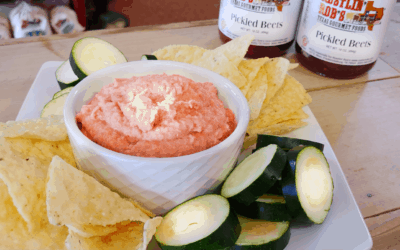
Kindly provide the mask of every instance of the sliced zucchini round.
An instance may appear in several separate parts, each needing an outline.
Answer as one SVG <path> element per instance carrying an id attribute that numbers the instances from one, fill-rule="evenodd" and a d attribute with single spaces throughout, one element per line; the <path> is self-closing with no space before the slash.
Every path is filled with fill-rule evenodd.
<path id="1" fill-rule="evenodd" d="M 232 206 L 236 213 L 242 216 L 253 219 L 258 219 L 270 221 L 275 222 L 290 221 L 292 218 L 287 208 L 286 203 L 283 196 L 269 195 L 264 195 L 259 197 L 256 201 L 247 206 L 239 203 L 232 203 Z"/>
<path id="2" fill-rule="evenodd" d="M 92 37 L 87 37 L 79 40 L 75 42 L 72 48 L 69 59 L 73 71 L 81 80 L 94 72 L 112 65 L 127 62 L 127 60 L 123 54 L 115 47 L 111 44 L 101 39 Z"/>
<path id="3" fill-rule="evenodd" d="M 322 151 L 312 146 L 296 147 L 292 149 L 287 153 L 289 167 L 287 172 L 286 170 L 282 182 L 282 190 L 289 210 L 294 218 L 298 221 L 319 224 L 323 223 L 330 209 L 333 199 L 333 193 L 334 187 L 328 163 Z"/>
<path id="4" fill-rule="evenodd" d="M 233 170 L 224 183 L 221 190 L 221 195 L 229 199 L 234 202 L 242 203 L 245 205 L 249 205 L 253 202 L 260 196 L 266 193 L 270 187 L 274 185 L 276 181 L 281 179 L 282 169 L 283 171 L 286 161 L 286 153 L 276 145 L 270 145 L 261 149 L 247 157 Z"/>
<path id="5" fill-rule="evenodd" d="M 55 73 L 56 77 L 56 79 L 61 89 L 62 90 L 69 87 L 73 87 L 74 86 L 80 82 L 80 80 L 73 71 L 69 60 L 68 60 L 64 62 L 57 68 L 57 69 Z"/>
<path id="6" fill-rule="evenodd" d="M 42 110 L 40 117 L 43 118 L 43 117 L 47 117 L 51 115 L 63 115 L 63 110 L 66 99 L 69 93 L 66 93 L 52 100 L 46 104 Z"/>
<path id="7" fill-rule="evenodd" d="M 156 56 L 152 55 L 142 55 L 141 60 L 158 60 Z"/>
<path id="8" fill-rule="evenodd" d="M 234 245 L 240 234 L 241 228 L 237 216 L 230 207 L 228 200 L 220 195 L 212 194 L 205 195 L 196 197 L 179 205 L 166 214 L 155 235 L 155 238 L 163 250 L 191 249 L 196 250 L 211 249 L 223 249 Z"/>
<path id="9" fill-rule="evenodd" d="M 246 218 L 239 216 L 239 220 L 242 228 L 242 231 L 234 247 L 231 247 L 230 250 L 282 250 L 288 245 L 290 238 L 290 222 L 273 222 L 261 220 L 255 220 Z"/>
<path id="10" fill-rule="evenodd" d="M 276 144 L 286 152 L 295 147 L 303 145 L 304 146 L 313 146 L 323 151 L 324 147 L 324 145 L 320 143 L 312 141 L 294 138 L 284 137 L 282 137 L 270 135 L 259 134 L 257 137 L 256 150 L 260 148 L 262 148 L 271 144 Z"/>
<path id="11" fill-rule="evenodd" d="M 69 87 L 64 89 L 63 89 L 59 91 L 54 94 L 52 99 L 55 99 L 62 95 L 63 95 L 70 92 L 73 88 L 74 87 Z"/>

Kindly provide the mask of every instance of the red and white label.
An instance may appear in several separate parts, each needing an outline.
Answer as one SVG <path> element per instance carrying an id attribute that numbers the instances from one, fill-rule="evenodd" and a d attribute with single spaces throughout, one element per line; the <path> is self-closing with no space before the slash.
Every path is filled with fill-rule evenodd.
<path id="1" fill-rule="evenodd" d="M 377 60 L 381 47 L 391 11 L 394 7 L 396 0 L 377 1 L 359 0 L 305 0 L 297 37 L 297 42 L 302 49 L 308 54 L 325 61 L 342 65 L 349 65 L 353 66 L 369 64 Z"/>
<path id="2" fill-rule="evenodd" d="M 256 37 L 251 44 L 253 45 L 268 46 L 274 46 L 288 43 L 294 39 L 297 22 L 301 6 L 301 0 L 221 0 L 221 3 L 219 17 L 219 30 L 226 36 L 232 39 L 247 34 L 252 34 Z"/>

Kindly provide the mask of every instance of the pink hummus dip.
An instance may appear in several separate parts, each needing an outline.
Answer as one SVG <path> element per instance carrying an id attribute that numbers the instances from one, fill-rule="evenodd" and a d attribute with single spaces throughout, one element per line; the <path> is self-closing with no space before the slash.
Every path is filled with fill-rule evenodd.
<path id="1" fill-rule="evenodd" d="M 224 107 L 223 102 L 217 97 L 217 90 L 211 82 L 198 83 L 188 78 L 178 75 L 169 75 L 164 74 L 135 77 L 128 79 L 117 79 L 112 83 L 102 88 L 87 105 L 84 105 L 76 117 L 79 128 L 88 138 L 100 145 L 111 150 L 125 154 L 143 157 L 173 157 L 191 154 L 205 150 L 219 143 L 228 137 L 234 130 L 237 124 L 234 114 L 230 109 Z"/>

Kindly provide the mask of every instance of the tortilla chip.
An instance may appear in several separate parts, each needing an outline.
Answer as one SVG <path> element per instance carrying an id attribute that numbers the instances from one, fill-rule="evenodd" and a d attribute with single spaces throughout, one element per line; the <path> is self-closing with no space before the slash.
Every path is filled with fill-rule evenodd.
<path id="1" fill-rule="evenodd" d="M 45 183 L 48 166 L 44 165 L 35 157 L 24 158 L 17 152 L 11 149 L 9 144 L 4 137 L 0 137 L 0 153 L 1 157 L 0 166 L 0 178 L 8 187 L 9 193 L 13 200 L 14 205 L 17 207 L 18 211 L 27 223 L 30 231 L 37 231 L 48 223 L 46 214 L 45 193 Z"/>
<path id="2" fill-rule="evenodd" d="M 251 95 L 248 100 L 248 103 L 250 111 L 250 120 L 254 120 L 258 118 L 261 111 L 263 102 L 265 99 L 268 92 L 268 85 L 266 84 L 261 84 L 251 89 L 250 90 L 247 94 L 249 95 L 250 92 L 250 96 Z"/>
<path id="3" fill-rule="evenodd" d="M 250 86 L 251 85 L 247 84 L 246 85 L 241 87 L 240 90 L 244 96 L 246 96 L 250 87 Z"/>
<path id="4" fill-rule="evenodd" d="M 282 135 L 304 126 L 308 124 L 307 123 L 299 119 L 291 119 L 293 120 L 288 120 L 280 123 L 274 124 L 264 128 L 258 128 L 249 130 L 249 134 L 251 135 L 256 134 L 254 135 L 261 134 L 278 135 Z"/>
<path id="5" fill-rule="evenodd" d="M 123 227 L 118 228 L 118 230 L 110 234 L 103 236 L 98 236 L 94 237 L 86 238 L 72 231 L 71 230 L 66 242 L 69 250 L 93 250 L 100 249 L 98 250 L 113 249 L 130 250 L 139 249 L 140 244 L 142 240 L 143 228 L 143 222 L 131 222 L 131 223 Z"/>
<path id="6" fill-rule="evenodd" d="M 273 99 L 271 99 L 269 103 L 266 102 L 267 100 L 264 101 L 260 117 L 256 120 L 249 123 L 249 127 L 254 128 L 262 128 L 267 126 L 271 124 L 275 121 L 292 113 L 298 110 L 312 101 L 311 97 L 306 91 L 302 85 L 295 79 L 288 74 L 285 79 L 285 82 L 281 89 L 277 92 Z"/>
<path id="7" fill-rule="evenodd" d="M 35 157 L 40 161 L 42 165 L 47 166 L 49 165 L 53 157 L 57 155 L 61 157 L 71 165 L 76 167 L 73 151 L 68 139 L 61 141 L 48 141 L 36 139 L 32 139 L 21 137 L 14 138 L 6 138 L 6 141 L 10 144 L 11 149 L 19 153 L 21 157 L 25 159 L 31 157 Z"/>
<path id="8" fill-rule="evenodd" d="M 2 131 L 4 137 L 12 138 L 17 137 L 21 137 L 33 139 L 40 139 L 50 141 L 62 141 L 67 139 L 67 133 L 65 125 L 63 121 L 62 116 L 51 116 L 47 118 L 42 118 L 30 120 L 15 121 L 11 121 L 4 123 L 0 123 L 0 131 Z"/>
<path id="9" fill-rule="evenodd" d="M 126 225 L 120 227 L 114 232 L 110 234 L 104 236 L 100 236 L 85 238 L 71 231 L 67 239 L 66 245 L 69 245 L 69 250 L 116 250 L 114 249 L 123 250 L 145 250 L 148 244 L 155 233 L 156 229 L 161 222 L 161 216 L 153 219 L 148 220 L 145 224 L 142 222 L 132 222 Z"/>
<path id="10" fill-rule="evenodd" d="M 258 134 L 279 135 L 283 135 L 302 127 L 307 125 L 307 123 L 299 119 L 291 119 L 293 120 L 289 120 L 279 123 L 275 124 L 262 128 L 257 128 L 249 129 L 247 130 L 248 136 L 245 137 L 244 142 L 244 148 L 247 148 L 255 143 L 256 143 Z"/>
<path id="11" fill-rule="evenodd" d="M 301 119 L 306 119 L 310 116 L 304 112 L 303 109 L 300 109 L 292 113 L 287 116 L 280 118 L 271 123 L 271 125 L 284 122 L 285 121 L 297 119 L 303 120 Z"/>
<path id="12" fill-rule="evenodd" d="M 62 117 L 49 117 L 37 119 L 13 122 L 1 123 L 0 128 L 1 135 L 0 140 L 0 155 L 2 159 L 0 162 L 0 177 L 8 187 L 9 192 L 15 205 L 22 217 L 27 223 L 28 228 L 32 232 L 41 228 L 47 225 L 48 221 L 46 213 L 45 194 L 45 183 L 48 167 L 51 160 L 54 155 L 58 155 L 75 165 L 72 149 L 69 143 L 66 130 L 63 122 Z"/>
<path id="13" fill-rule="evenodd" d="M 238 67 L 245 55 L 246 55 L 248 48 L 253 40 L 254 40 L 255 36 L 250 34 L 246 34 L 248 35 L 241 36 L 236 38 L 225 44 L 220 46 L 213 51 L 216 53 L 225 55 L 232 64 L 236 67 Z"/>
<path id="14" fill-rule="evenodd" d="M 66 249 L 64 242 L 67 239 L 68 231 L 66 227 L 59 227 L 48 224 L 40 231 L 33 233 L 29 232 L 27 224 L 18 211 L 13 202 L 11 197 L 8 192 L 7 186 L 0 179 L 0 249 L 5 250 L 5 249 L 12 250 L 43 250 Z"/>
<path id="15" fill-rule="evenodd" d="M 187 63 L 191 63 L 196 59 L 200 58 L 207 50 L 203 48 L 197 46 L 185 45 L 170 45 L 153 52 L 153 53 L 157 58 L 159 60 L 168 60 L 182 62 Z"/>
<path id="16" fill-rule="evenodd" d="M 238 68 L 241 73 L 245 76 L 247 80 L 249 85 L 252 85 L 252 82 L 256 77 L 263 65 L 270 60 L 270 59 L 266 57 L 264 58 L 254 59 L 246 60 L 242 60 L 239 65 Z"/>
<path id="17" fill-rule="evenodd" d="M 258 118 L 262 108 L 264 102 L 268 92 L 268 76 L 266 71 L 264 67 L 261 67 L 259 70 L 257 75 L 253 80 L 249 89 L 246 94 L 246 98 L 247 98 L 250 110 L 250 120 L 254 120 Z"/>
<path id="18" fill-rule="evenodd" d="M 266 99 L 266 103 L 268 103 L 281 87 L 282 86 L 290 64 L 289 60 L 286 59 L 281 57 L 277 57 L 279 58 L 274 58 L 266 63 L 264 66 L 266 70 L 268 78 L 268 91 Z"/>
<path id="19" fill-rule="evenodd" d="M 217 53 L 213 51 L 206 51 L 202 56 L 202 57 L 197 59 L 192 62 L 192 64 L 208 69 L 217 73 L 227 78 L 239 88 L 246 85 L 247 81 L 245 77 L 241 74 L 237 67 L 231 62 L 228 59 L 225 55 L 221 53 Z"/>
<path id="20" fill-rule="evenodd" d="M 290 63 L 289 68 L 288 66 L 288 71 L 296 68 L 299 66 L 299 63 Z"/>
<path id="21" fill-rule="evenodd" d="M 50 164 L 46 189 L 47 205 L 47 212 L 50 223 L 54 225 L 65 225 L 71 230 L 79 234 L 84 237 L 101 236 L 111 233 L 117 230 L 116 224 L 127 221 L 135 221 L 146 222 L 150 217 L 128 200 L 121 198 L 118 194 L 111 191 L 92 177 L 79 170 L 75 169 L 56 155 Z"/>
<path id="22" fill-rule="evenodd" d="M 130 201 L 129 202 L 133 203 L 134 205 L 144 213 L 151 218 L 157 216 L 152 212 L 143 207 L 143 205 L 138 203 L 138 202 L 132 199 L 128 198 L 126 199 Z"/>

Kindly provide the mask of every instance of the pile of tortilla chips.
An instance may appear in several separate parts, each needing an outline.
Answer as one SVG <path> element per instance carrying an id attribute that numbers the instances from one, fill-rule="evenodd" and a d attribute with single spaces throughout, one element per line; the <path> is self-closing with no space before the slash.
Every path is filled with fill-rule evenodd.
<path id="1" fill-rule="evenodd" d="M 242 92 L 248 101 L 250 112 L 250 122 L 248 127 L 244 145 L 245 148 L 255 143 L 258 134 L 264 134 L 279 135 L 284 134 L 306 125 L 307 123 L 301 120 L 308 118 L 308 115 L 304 112 L 302 108 L 311 102 L 311 98 L 302 85 L 287 73 L 288 71 L 296 67 L 298 64 L 291 64 L 286 58 L 277 58 L 243 59 L 246 53 L 250 44 L 255 37 L 251 35 L 246 35 L 237 38 L 213 50 L 209 50 L 195 46 L 185 45 L 173 45 L 167 46 L 158 50 L 153 53 L 159 60 L 168 60 L 188 63 L 208 69 L 217 73 L 225 77 L 235 84 Z"/>
<path id="2" fill-rule="evenodd" d="M 72 249 L 146 249 L 147 245 L 161 222 L 161 217 L 149 218 L 155 215 L 140 207 L 133 201 L 123 198 L 108 189 L 94 179 L 76 168 L 72 150 L 64 124 L 60 118 L 52 116 L 48 118 L 15 122 L 0 123 L 0 250 L 49 250 Z"/>

